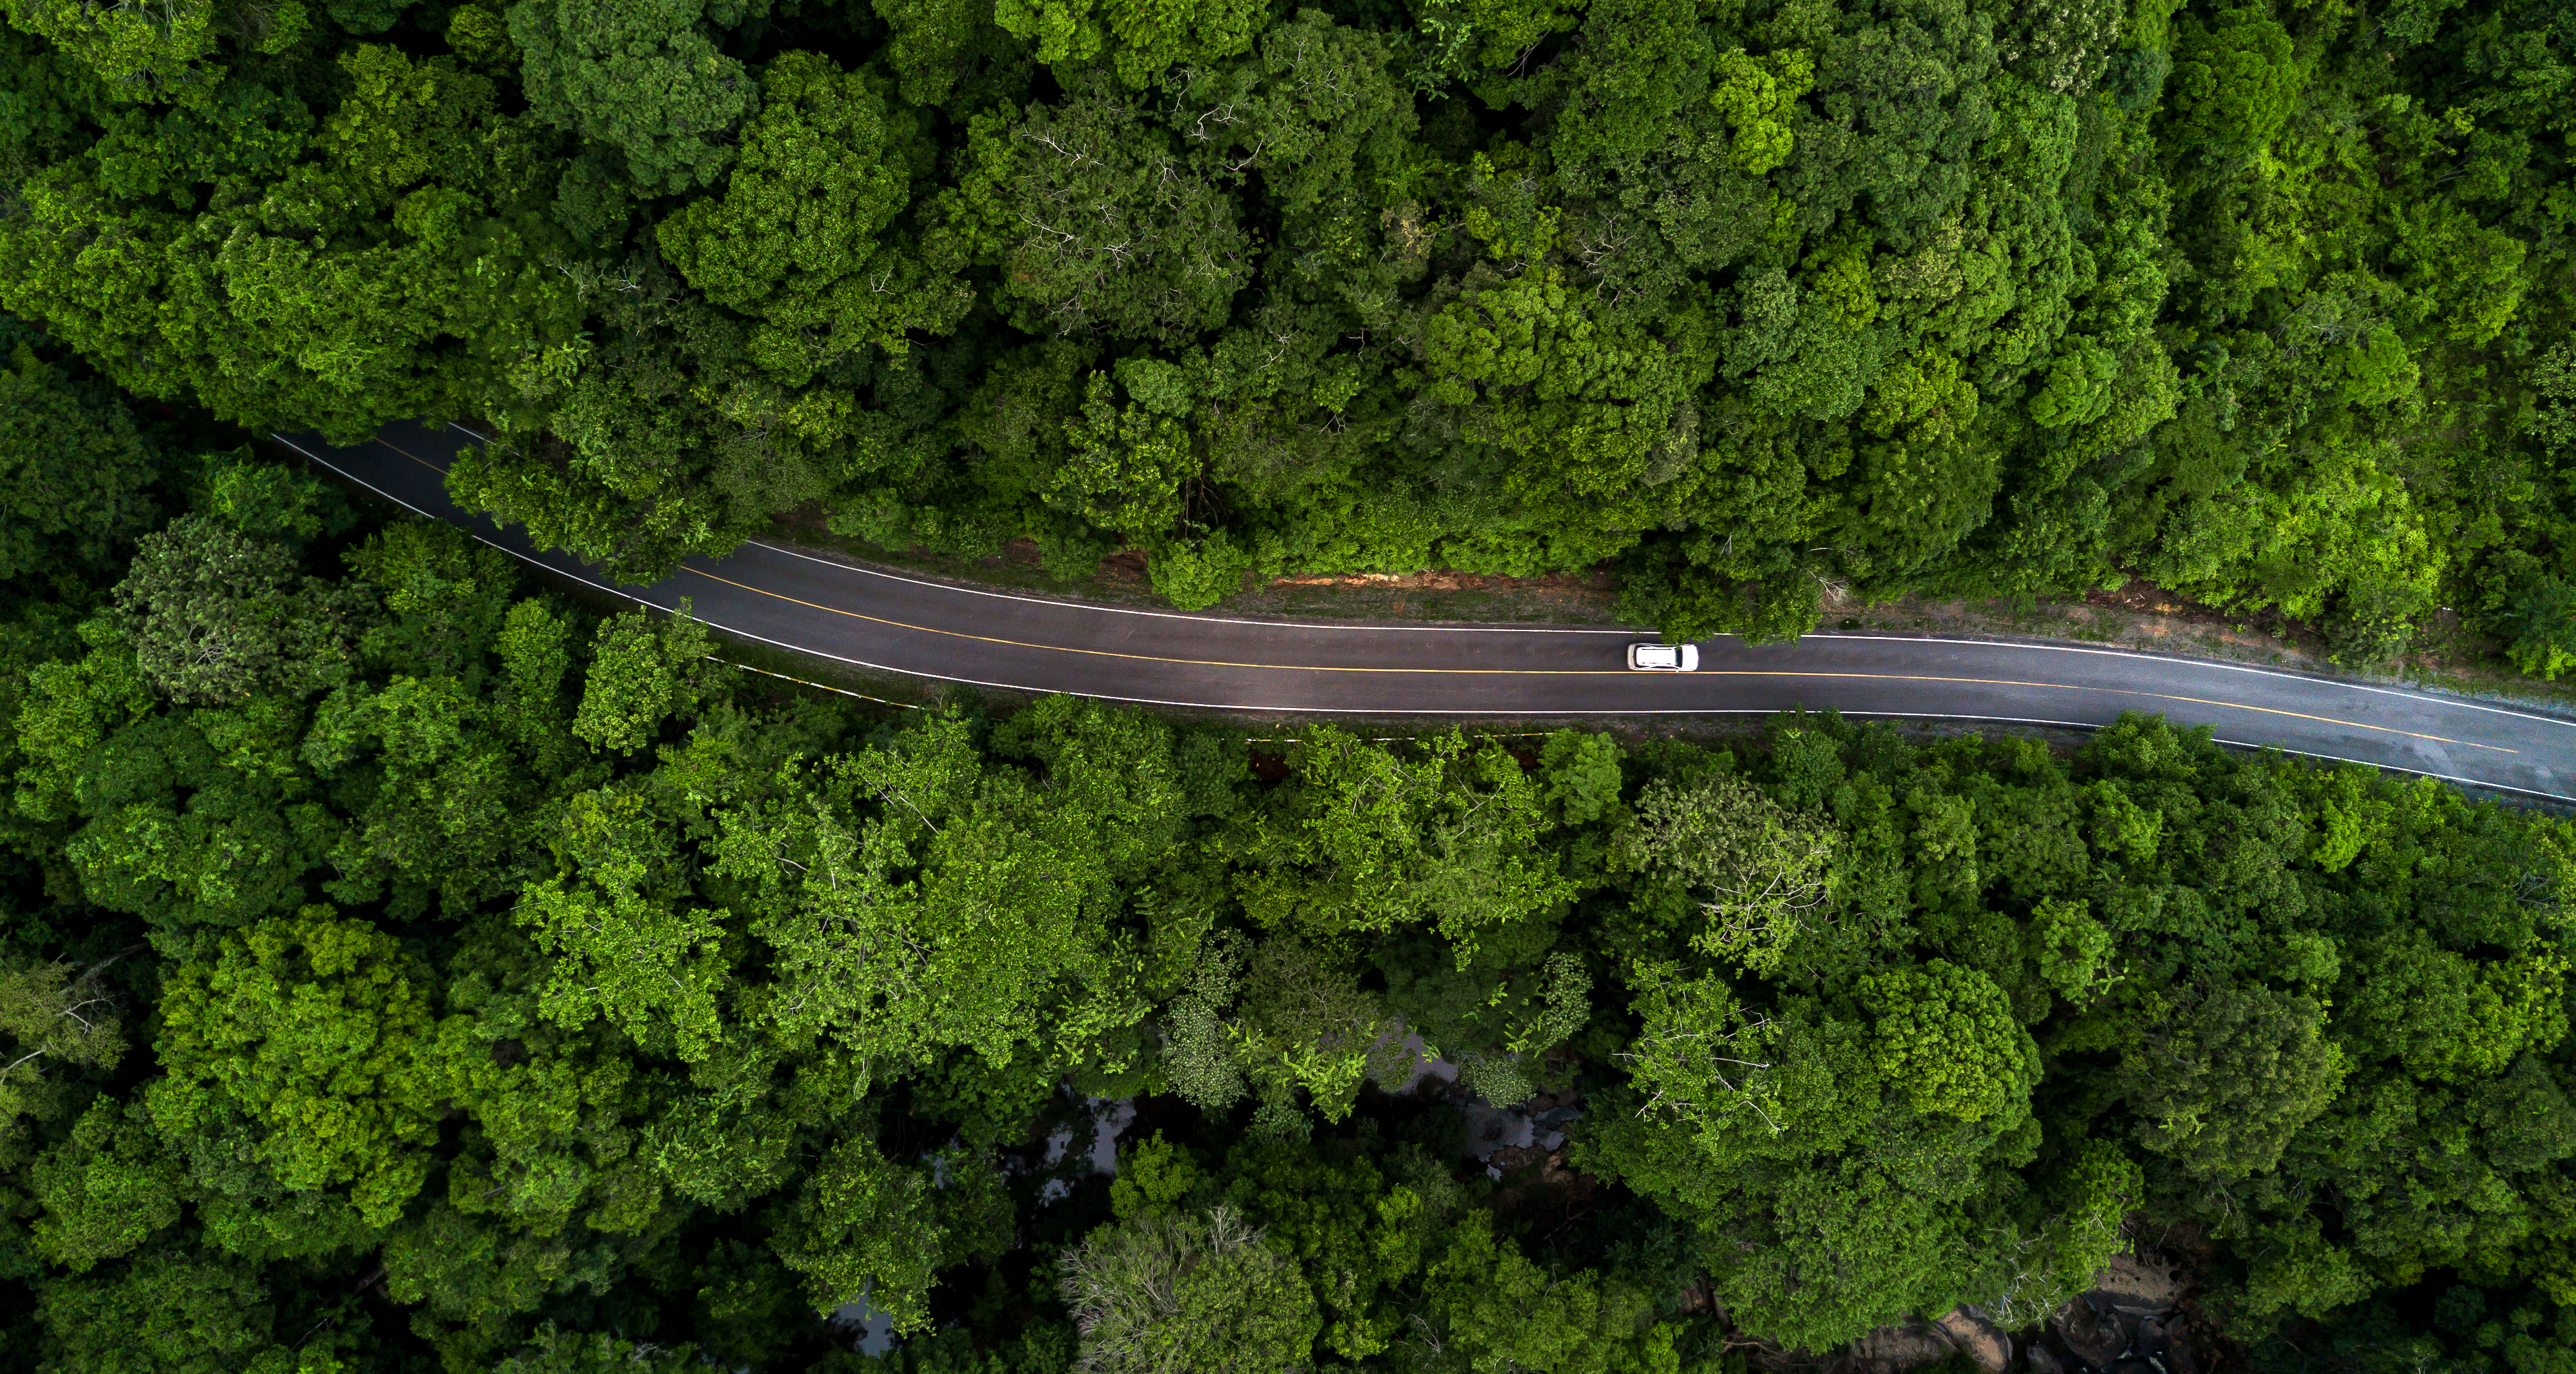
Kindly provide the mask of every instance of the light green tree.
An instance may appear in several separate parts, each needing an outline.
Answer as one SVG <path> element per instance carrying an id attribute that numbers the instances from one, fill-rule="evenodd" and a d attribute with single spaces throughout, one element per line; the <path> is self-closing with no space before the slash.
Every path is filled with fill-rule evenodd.
<path id="1" fill-rule="evenodd" d="M 1638 995 L 1631 1008 L 1642 1018 L 1638 1034 L 1624 1055 L 1632 1082 L 1645 1099 L 1641 1113 L 1658 1113 L 1693 1126 L 1701 1141 L 1712 1146 L 1728 1132 L 1740 1130 L 1778 1134 L 1796 1125 L 1777 1057 L 1782 1028 L 1760 1013 L 1746 1008 L 1721 978 L 1687 977 L 1672 963 L 1643 963 L 1632 970 L 1630 980 Z"/>
<path id="2" fill-rule="evenodd" d="M 756 993 L 756 1014 L 793 1038 L 820 1037 L 852 1055 L 865 1072 L 970 1049 L 997 1070 L 1031 1051 L 1075 1055 L 1090 1038 L 1135 1024 L 1148 1009 L 1135 995 L 1136 957 L 1104 925 L 1110 863 L 1126 845 L 1113 815 L 1132 799 L 1113 796 L 1069 740 L 1042 747 L 1057 764 L 1043 787 L 1013 770 L 984 770 L 964 720 L 942 713 L 898 737 L 890 746 L 783 768 L 769 797 L 720 811 L 715 870 L 740 884 L 749 932 L 769 949 L 772 979 Z"/>
<path id="3" fill-rule="evenodd" d="M 1788 160 L 1795 145 L 1790 120 L 1798 102 L 1814 88 L 1814 62 L 1806 50 L 1790 49 L 1755 59 L 1739 48 L 1717 56 L 1716 81 L 1708 100 L 1734 130 L 1728 160 L 1740 171 L 1760 176 Z"/>
<path id="4" fill-rule="evenodd" d="M 2187 20 L 2182 44 L 2169 84 L 2177 138 L 2181 147 L 2233 151 L 2268 141 L 2291 115 L 2304 80 L 2289 33 L 2264 9 L 2241 7 L 2219 10 L 2210 24 Z"/>
<path id="5" fill-rule="evenodd" d="M 1050 484 L 1049 499 L 1096 525 L 1133 541 L 1169 533 L 1181 520 L 1200 467 L 1189 433 L 1180 419 L 1133 402 L 1121 408 L 1112 404 L 1110 378 L 1096 371 L 1089 376 L 1082 411 L 1065 425 L 1071 453 Z"/>
<path id="6" fill-rule="evenodd" d="M 2506 622 L 2516 634 L 2505 652 L 2521 671 L 2550 680 L 2576 666 L 2576 585 L 2544 573 L 2519 590 Z"/>
<path id="7" fill-rule="evenodd" d="M 1206 1370 L 1219 1374 L 1249 1374 L 1305 1366 L 1322 1325 L 1313 1292 L 1291 1257 L 1265 1243 L 1262 1232 L 1231 1207 L 1222 1204 L 1202 1214 L 1141 1215 L 1101 1228 L 1063 1256 L 1058 1287 L 1082 1334 L 1079 1367 L 1086 1374 L 1139 1374 L 1172 1369 Z"/>
<path id="8" fill-rule="evenodd" d="M 1538 786 L 1512 757 L 1490 742 L 1479 749 L 1457 730 L 1395 750 L 1361 740 L 1331 726 L 1310 730 L 1291 756 L 1296 785 L 1281 789 L 1260 829 L 1253 833 L 1236 880 L 1237 891 L 1256 922 L 1329 938 L 1356 931 L 1385 932 L 1425 924 L 1438 931 L 1465 960 L 1484 936 L 1541 914 L 1571 894 L 1571 887 L 1537 837 L 1545 824 Z"/>
<path id="9" fill-rule="evenodd" d="M 11 1040 L 0 1060 L 0 1138 L 18 1133 L 22 1118 L 32 1113 L 43 1116 L 67 1109 L 58 1103 L 57 1078 L 46 1070 L 82 1069 L 113 1070 L 127 1049 L 117 1002 L 98 976 L 101 966 L 78 971 L 60 960 L 0 964 L 0 1028 Z"/>
<path id="10" fill-rule="evenodd" d="M 445 57 L 416 61 L 395 47 L 362 43 L 342 53 L 338 61 L 354 88 L 324 125 L 320 140 L 334 163 L 346 171 L 354 182 L 389 200 L 396 193 L 431 178 L 450 185 L 473 180 L 475 139 L 496 98 L 492 82 Z"/>
<path id="11" fill-rule="evenodd" d="M 1444 1254 L 1427 1267 L 1425 1300 L 1447 1339 L 1468 1355 L 1473 1367 L 1544 1369 L 1569 1374 L 1621 1374 L 1675 1367 L 1674 1330 L 1657 1322 L 1651 1297 L 1618 1277 L 1585 1270 L 1569 1275 L 1553 1274 L 1530 1260 L 1516 1244 L 1495 1235 L 1490 1215 L 1472 1210 L 1454 1231 Z"/>
<path id="12" fill-rule="evenodd" d="M 2009 1112 L 2027 1112 L 2027 1097 L 2039 1078 L 2039 1049 L 2014 1015 L 2010 998 L 1982 973 L 1935 958 L 1919 966 L 1873 975 L 1860 981 L 1860 996 L 1873 1012 L 1874 1055 L 1884 1079 L 1909 1098 L 1917 1110 L 1974 1121 Z"/>
<path id="13" fill-rule="evenodd" d="M 2111 933 L 2089 914 L 2086 902 L 2051 899 L 2041 902 L 2032 912 L 2029 936 L 2040 975 L 2059 995 L 2078 1005 L 2084 1005 L 2108 987 L 2118 976 L 2109 963 L 2114 943 Z"/>
<path id="14" fill-rule="evenodd" d="M 964 286 L 930 272 L 906 246 L 888 238 L 888 226 L 910 201 L 911 170 L 893 116 L 861 75 L 843 72 L 817 53 L 786 52 L 762 73 L 762 110 L 749 124 L 722 196 L 697 198 L 658 228 L 658 241 L 672 264 L 712 300 L 765 321 L 749 347 L 766 368 L 800 386 L 822 359 L 870 344 L 900 354 L 908 331 L 944 332 L 964 312 L 970 297 Z"/>
<path id="15" fill-rule="evenodd" d="M 992 19 L 1002 30 L 1035 43 L 1038 60 L 1053 65 L 1078 66 L 1106 54 L 1123 84 L 1142 88 L 1175 63 L 1213 63 L 1248 52 L 1269 11 L 1266 0 L 1184 0 L 1180 3 L 1156 3 L 1152 0 L 996 0 Z"/>
<path id="16" fill-rule="evenodd" d="M 548 1019 L 573 1029 L 603 1017 L 639 1044 L 694 1060 L 706 1058 L 721 1036 L 719 1003 L 731 971 L 721 949 L 728 912 L 698 903 L 688 881 L 689 857 L 672 825 L 635 789 L 614 787 L 575 795 L 565 808 L 553 843 L 559 872 L 527 886 L 516 916 L 537 948 L 556 960 L 539 1003 Z"/>
<path id="17" fill-rule="evenodd" d="M 322 905 L 225 935 L 207 961 L 182 965 L 164 986 L 156 1051 L 165 1074 L 144 1097 L 154 1126 L 171 1141 L 222 1142 L 254 1159 L 291 1192 L 345 1190 L 348 1200 L 372 1227 L 390 1224 L 424 1184 L 431 1167 L 442 1102 L 455 1094 L 459 1074 L 439 1033 L 424 971 L 393 937 Z"/>
<path id="18" fill-rule="evenodd" d="M 1620 857 L 1629 867 L 1671 876 L 1687 890 L 1704 919 L 1690 939 L 1699 952 L 1756 973 L 1773 971 L 1792 955 L 1801 934 L 1821 926 L 1830 913 L 1832 867 L 1843 839 L 1827 822 L 1787 811 L 1751 783 L 1734 774 L 1717 773 L 1686 789 L 1660 779 L 1640 793 L 1633 826 L 1621 835 Z"/>
<path id="19" fill-rule="evenodd" d="M 600 0 L 518 0 L 508 11 L 510 36 L 523 54 L 522 86 L 535 113 L 554 124 L 623 151 L 629 176 L 657 194 L 685 192 L 712 183 L 734 159 L 730 136 L 757 107 L 757 89 L 738 61 L 719 50 L 703 23 L 703 0 L 654 0 L 618 5 Z"/>
<path id="20" fill-rule="evenodd" d="M 6 12 L 13 26 L 40 35 L 71 56 L 117 96 L 132 101 L 172 100 L 203 105 L 222 76 L 222 67 L 207 61 L 218 51 L 220 5 L 213 0 L 173 0 L 157 5 L 103 5 L 77 0 L 10 0 Z M 291 42 L 307 24 L 300 3 L 282 7 L 287 24 L 273 36 Z"/>
<path id="21" fill-rule="evenodd" d="M 775 1245 L 782 1262 L 802 1276 L 807 1298 L 816 1311 L 828 1314 L 842 1304 L 863 1299 L 892 1316 L 895 1330 L 906 1335 L 923 1329 L 930 1319 L 925 1300 L 941 1258 L 945 1232 L 938 1220 L 928 1171 L 890 1161 L 871 1140 L 854 1137 L 836 1144 L 809 1176 Z"/>
<path id="22" fill-rule="evenodd" d="M 713 645 L 684 602 L 677 615 L 658 618 L 639 608 L 600 622 L 584 676 L 581 702 L 571 726 L 574 735 L 599 749 L 631 754 L 649 745 L 665 719 L 695 702 L 699 664 Z"/>

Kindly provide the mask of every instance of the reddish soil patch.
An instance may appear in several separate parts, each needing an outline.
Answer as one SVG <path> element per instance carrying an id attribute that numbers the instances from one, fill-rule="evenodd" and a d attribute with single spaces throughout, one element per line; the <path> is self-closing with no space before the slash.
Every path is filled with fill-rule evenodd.
<path id="1" fill-rule="evenodd" d="M 1516 592 L 1569 597 L 1610 595 L 1616 589 L 1611 571 L 1605 566 L 1580 574 L 1558 574 L 1525 578 L 1470 573 L 1438 569 L 1406 574 L 1301 574 L 1278 577 L 1264 585 L 1274 588 L 1361 588 L 1402 590 Z"/>

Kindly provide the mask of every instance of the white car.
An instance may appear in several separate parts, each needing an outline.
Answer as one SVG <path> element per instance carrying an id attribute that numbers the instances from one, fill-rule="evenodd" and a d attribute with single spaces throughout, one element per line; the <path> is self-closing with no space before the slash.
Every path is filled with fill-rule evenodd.
<path id="1" fill-rule="evenodd" d="M 1640 671 L 1687 672 L 1695 671 L 1700 663 L 1696 645 L 1632 644 L 1627 651 L 1627 667 Z"/>

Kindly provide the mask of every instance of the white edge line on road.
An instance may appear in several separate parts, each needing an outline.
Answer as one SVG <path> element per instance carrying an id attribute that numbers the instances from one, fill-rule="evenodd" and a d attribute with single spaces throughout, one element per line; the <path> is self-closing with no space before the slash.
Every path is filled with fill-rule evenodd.
<path id="1" fill-rule="evenodd" d="M 1532 626 L 1455 626 L 1413 622 L 1398 624 L 1361 624 L 1258 619 L 1151 610 L 1006 592 L 902 575 L 753 539 L 747 545 L 841 571 L 934 590 L 1069 610 L 1210 624 L 1333 632 L 1472 633 L 1534 635 L 1610 635 L 1632 640 L 1655 632 L 1635 629 Z M 2010 640 L 1972 640 L 1916 635 L 1875 635 L 1819 631 L 1800 636 L 1804 639 L 1925 644 L 2103 656 L 2138 660 L 2163 665 L 2244 673 L 2314 685 L 2396 697 L 2430 706 L 2454 707 L 2576 729 L 2576 721 L 2485 705 L 2454 697 L 2372 686 L 2333 678 L 2188 657 Z M 1721 634 L 1709 639 L 1740 637 Z"/>
<path id="2" fill-rule="evenodd" d="M 1337 714 L 1392 716 L 1459 716 L 1480 715 L 1543 719 L 1587 716 L 1702 715 L 1725 714 L 1774 715 L 1776 710 L 1757 708 L 1656 708 L 1598 711 L 1439 710 L 1263 706 L 1250 704 L 1198 702 L 1083 692 L 1075 695 L 1130 704 L 1212 710 L 1267 712 L 1298 715 Z M 785 650 L 900 676 L 1045 695 L 1058 690 L 903 669 L 793 644 L 704 620 L 700 622 L 729 634 Z M 2278 746 L 2219 739 L 2213 741 L 2236 748 L 2272 750 L 2330 762 L 2344 763 L 2576 804 L 2576 797 L 2460 776 Z M 467 535 L 541 570 L 669 614 L 677 614 L 677 608 L 652 601 L 626 590 L 557 568 L 466 529 Z M 2045 719 L 1946 713 L 1843 711 L 1844 715 L 1912 719 L 1964 720 L 2036 725 L 2099 731 L 2101 725 Z M 426 519 L 438 518 L 350 473 L 280 434 L 272 436 L 353 482 Z M 2150 655 L 2070 648 L 2070 652 L 2111 653 L 2158 662 L 2171 661 Z M 1874 636 L 1866 638 L 1923 642 L 1907 636 Z M 2291 674 L 2267 674 L 2302 681 L 2320 681 Z M 1983 645 L 1992 641 L 1929 641 Z"/>
<path id="3" fill-rule="evenodd" d="M 1654 632 L 1634 629 L 1531 626 L 1452 626 L 1423 623 L 1357 624 L 1256 619 L 1151 610 L 1003 592 L 901 575 L 754 539 L 745 541 L 750 546 L 843 571 L 934 590 L 1078 611 L 1213 624 L 1335 632 L 1405 632 L 1579 635 L 1614 635 L 1631 640 Z M 2395 697 L 2431 706 L 2467 709 L 2576 730 L 2576 721 L 2480 704 L 2454 697 L 2379 687 L 2334 678 L 2189 657 L 2010 640 L 1972 640 L 1930 636 L 1861 634 L 1817 631 L 1800 637 L 1812 639 L 1942 645 L 2117 657 L 2165 665 L 2251 674 L 2313 685 Z M 1716 635 L 1709 638 L 1739 639 L 1735 635 Z"/>
<path id="4" fill-rule="evenodd" d="M 1870 635 L 1834 632 L 1818 632 L 1804 637 L 1908 643 L 1931 643 L 1992 649 L 2003 648 L 2127 658 L 2162 664 L 2186 666 L 2250 674 L 2401 698 L 2430 705 L 2457 707 L 2576 729 L 2576 721 L 2476 703 L 2450 696 L 2374 686 L 2321 675 L 2298 673 L 2191 657 L 2011 640 L 1979 640 L 1903 635 Z"/>
<path id="5" fill-rule="evenodd" d="M 1451 626 L 1421 623 L 1363 624 L 1288 621 L 1167 612 L 1006 592 L 905 575 L 753 539 L 744 541 L 751 546 L 839 570 L 930 589 L 1052 607 L 1109 614 L 1219 624 L 1327 631 L 1606 635 L 1631 637 L 1654 632 L 1640 629 L 1532 626 Z M 1949 645 L 2102 656 L 2258 675 L 2509 716 L 2574 729 L 2576 721 L 2476 703 L 2451 696 L 2373 686 L 2341 679 L 2186 656 L 2003 639 L 1964 639 L 1923 635 L 1895 635 L 1816 631 L 1801 638 Z M 489 443 L 489 437 L 451 421 L 449 426 Z"/>
<path id="6" fill-rule="evenodd" d="M 1225 617 L 1183 612 L 1168 612 L 1004 592 L 902 575 L 753 539 L 748 545 L 838 570 L 934 590 L 1078 611 L 1213 624 L 1337 632 L 1411 632 L 1574 635 L 1613 635 L 1631 639 L 1654 632 L 1633 629 L 1532 626 L 1452 626 L 1423 623 L 1357 624 Z M 2457 698 L 2374 686 L 2339 679 L 2182 656 L 2008 640 L 1971 640 L 1929 636 L 1861 634 L 1817 631 L 1800 638 L 1941 645 L 2091 655 L 2258 675 L 2308 684 L 2396 697 L 2433 706 L 2454 707 L 2576 729 L 2575 721 L 2475 703 Z M 1710 638 L 1738 639 L 1735 635 L 1717 635 Z"/>
<path id="7" fill-rule="evenodd" d="M 840 570 L 935 590 L 1066 609 L 1198 623 L 1344 632 L 1416 632 L 1585 635 L 1614 635 L 1630 639 L 1653 632 L 1628 629 L 1539 626 L 1457 626 L 1410 622 L 1399 624 L 1369 624 L 1292 621 L 1214 616 L 1187 612 L 1160 612 L 1145 609 L 1012 593 L 906 576 L 753 539 L 744 541 L 750 546 Z"/>
<path id="8" fill-rule="evenodd" d="M 1548 710 L 1357 708 L 1264 705 L 1191 701 L 1055 689 L 903 669 L 793 644 L 704 620 L 713 629 L 789 651 L 899 676 L 1043 695 L 1060 694 L 1145 706 L 1308 716 L 1326 714 L 1373 716 L 1495 716 L 1516 719 L 1547 719 L 1581 717 L 1688 716 L 1731 714 L 1768 716 L 1782 714 L 1777 708 L 1646 708 L 1622 710 Z M 2216 738 L 2215 743 L 2248 750 L 2271 750 L 2329 762 L 2342 763 L 2572 803 L 2574 797 L 2490 781 L 2283 747 Z M 1909 720 L 1951 720 L 2050 726 L 2096 732 L 2106 727 L 2092 723 L 1960 713 L 1835 710 L 1841 715 Z M 674 615 L 676 610 L 614 589 L 600 588 Z M 539 563 L 539 567 L 562 576 L 560 570 Z"/>
<path id="9" fill-rule="evenodd" d="M 934 590 L 1062 609 L 1203 623 L 1331 631 L 1390 632 L 1434 631 L 1460 633 L 1611 635 L 1631 638 L 1652 632 L 1618 628 L 1530 626 L 1452 626 L 1429 624 L 1370 624 L 1311 622 L 1215 616 L 1179 611 L 1169 612 L 1009 592 L 907 575 L 756 539 L 746 539 L 746 545 L 841 571 Z M 489 438 L 451 421 L 449 426 L 489 443 Z"/>
<path id="10" fill-rule="evenodd" d="M 1647 708 L 1624 710 L 1540 710 L 1289 707 L 1166 699 L 1093 692 L 1077 692 L 903 669 L 788 643 L 706 621 L 713 629 L 787 650 L 899 676 L 1043 695 L 1062 694 L 1145 706 L 1300 715 L 1340 714 L 1362 716 L 1496 716 L 1514 719 L 1546 719 L 1580 717 L 1691 716 L 1730 714 L 1770 716 L 1783 713 L 1775 708 Z M 2308 751 L 2216 738 L 2215 743 L 2248 750 L 2271 750 L 2329 762 L 2344 763 L 2574 804 L 2574 797 L 2490 781 Z M 1840 710 L 1839 715 L 1907 720 L 1950 720 L 2049 726 L 2097 732 L 2105 726 L 2080 722 L 1961 713 Z M 677 611 L 624 593 L 616 593 L 670 614 Z"/>
<path id="11" fill-rule="evenodd" d="M 2576 798 L 2534 789 L 2389 764 L 2377 764 L 2275 745 L 2264 745 L 2218 738 L 2213 735 L 2213 741 L 2223 745 L 2252 750 L 2268 750 L 2331 762 L 2346 763 L 2441 780 L 2484 789 L 2504 791 L 2576 804 Z"/>

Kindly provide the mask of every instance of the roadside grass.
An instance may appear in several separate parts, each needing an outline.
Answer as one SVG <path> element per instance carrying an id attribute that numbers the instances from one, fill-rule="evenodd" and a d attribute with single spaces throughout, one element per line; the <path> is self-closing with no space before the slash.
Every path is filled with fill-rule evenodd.
<path id="1" fill-rule="evenodd" d="M 1882 603 L 1829 605 L 1818 629 L 1824 632 L 1901 634 L 2058 641 L 2138 652 L 2203 657 L 2466 696 L 2550 714 L 2576 715 L 2576 679 L 2552 683 L 2520 674 L 2496 655 L 2496 644 L 2471 632 L 2458 614 L 2445 610 L 2430 619 L 2403 660 L 2371 669 L 2335 663 L 2316 627 L 2269 612 L 2233 616 L 2201 606 L 2146 582 L 2075 596 L 1976 598 L 1903 597 Z M 1349 621 L 1412 620 L 1433 623 L 1616 625 L 1616 584 L 1606 568 L 1587 575 L 1515 578 L 1449 572 L 1290 576 L 1243 590 L 1212 609 L 1220 614 Z M 1069 583 L 1041 568 L 1035 543 L 1019 540 L 991 558 L 967 559 L 919 551 L 894 551 L 830 533 L 817 521 L 781 521 L 771 537 L 859 562 L 960 584 L 1011 589 L 1075 602 L 1171 609 L 1151 587 L 1140 555 L 1120 554 Z"/>
<path id="2" fill-rule="evenodd" d="M 1552 717 L 1458 717 L 1338 715 L 1156 706 L 1157 715 L 1238 729 L 1254 756 L 1276 760 L 1320 724 L 1381 742 L 1424 739 L 1459 730 L 1472 740 L 1495 739 L 1516 754 L 1532 754 L 1543 735 L 1567 727 L 1607 733 L 1632 750 L 1662 739 L 1753 753 L 1767 751 L 1773 723 L 1784 713 Z M 896 724 L 913 712 L 952 701 L 1003 717 L 1047 694 L 1042 692 L 932 681 L 743 638 L 710 627 L 718 642 L 715 666 L 761 679 L 755 691 L 777 701 L 808 693 L 835 696 L 863 713 Z M 2048 617 L 2046 602 L 1986 614 L 1996 603 L 1946 602 L 1917 606 L 1900 602 L 1828 620 L 1829 628 L 1854 629 L 1839 622 L 1860 618 L 1862 627 L 1892 632 L 2054 638 L 2163 652 L 2203 652 L 2209 642 L 2241 651 L 2224 657 L 2255 660 L 2249 632 L 2226 628 L 2210 641 L 2149 631 L 2134 643 L 2123 638 L 2147 612 Z M 1856 716 L 1857 720 L 1883 720 L 1912 744 L 2000 734 L 2039 739 L 2060 759 L 2071 757 L 2093 736 L 2087 729 L 1958 720 Z M 527 579 L 603 615 L 630 609 L 632 601 L 539 568 L 521 565 Z M 2467 795 L 2560 814 L 2573 810 L 2507 791 L 2455 783 Z M 2286 653 L 2263 661 L 2294 668 L 2332 665 Z M 2090 635 L 2047 632 L 2050 627 L 2091 628 Z M 1345 610 L 1305 613 L 1355 619 Z M 2093 611 L 2090 602 L 2058 609 Z M 1251 610 L 1229 599 L 1227 610 Z M 2576 693 L 2561 693 L 2560 706 Z"/>
<path id="3" fill-rule="evenodd" d="M 2144 652 L 2193 655 L 2453 693 L 2549 714 L 2576 716 L 2576 682 L 2549 683 L 2513 672 L 2448 610 L 2423 629 L 2416 651 L 2384 673 L 2357 672 L 2331 662 L 2314 627 L 2273 615 L 2231 618 L 2144 583 L 2134 584 L 2085 596 L 1978 599 L 1909 598 L 1829 608 L 1821 628 L 1828 631 L 2053 640 Z M 1516 579 L 1452 573 L 1289 577 L 1229 597 L 1218 609 L 1236 614 L 1361 621 L 1392 619 L 1499 624 L 1616 624 L 1614 583 L 1604 569 L 1587 576 Z M 1473 737 L 1530 738 L 1569 725 L 1607 732 L 1632 747 L 1661 738 L 1714 747 L 1765 748 L 1770 714 L 1510 719 L 1320 716 L 1158 706 L 1162 714 L 1227 722 L 1245 731 L 1246 743 L 1284 747 L 1320 722 L 1376 739 L 1422 738 L 1458 727 Z M 1169 609 L 1149 585 L 1141 558 L 1122 554 L 1068 585 L 1039 567 L 1035 545 L 1021 540 L 993 558 L 973 560 L 889 550 L 831 533 L 815 521 L 781 521 L 768 532 L 780 542 L 961 585 L 1018 590 L 1073 601 Z M 932 681 L 718 632 L 720 666 L 765 679 L 769 696 L 827 693 L 890 721 L 955 698 L 1005 714 L 1044 693 Z M 2040 738 L 2062 756 L 2081 748 L 2090 731 L 1914 717 L 1890 721 L 1904 736 L 1922 741 L 1996 732 Z M 542 568 L 520 563 L 521 576 L 601 615 L 630 609 L 633 601 Z M 2464 791 L 2542 810 L 2576 812 L 2508 792 L 2462 784 Z M 382 498 L 326 473 L 324 478 L 364 502 Z"/>

